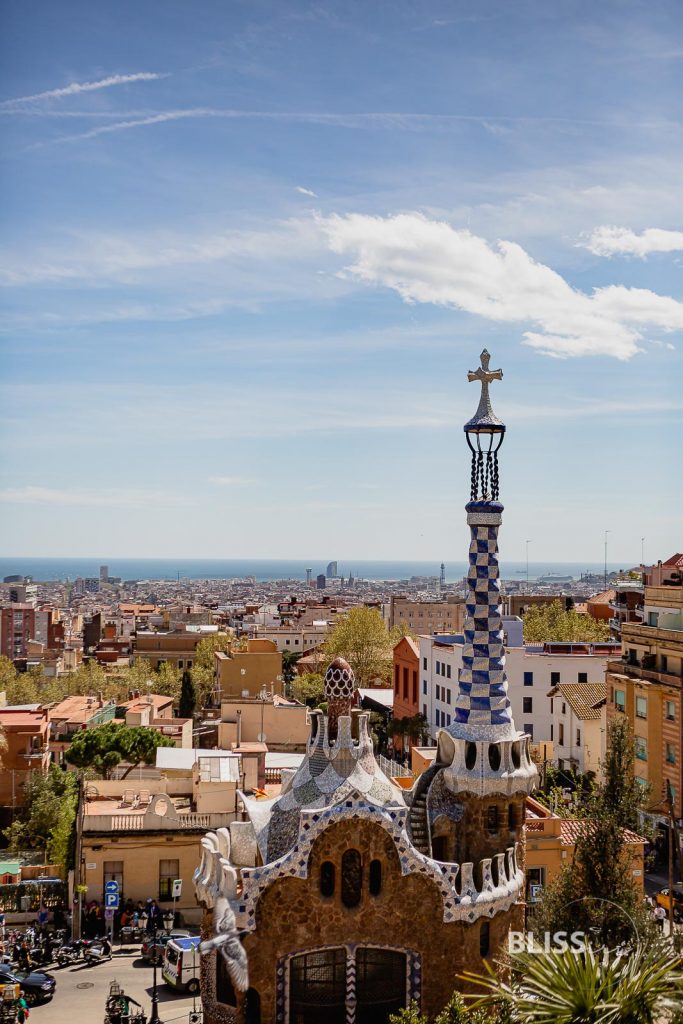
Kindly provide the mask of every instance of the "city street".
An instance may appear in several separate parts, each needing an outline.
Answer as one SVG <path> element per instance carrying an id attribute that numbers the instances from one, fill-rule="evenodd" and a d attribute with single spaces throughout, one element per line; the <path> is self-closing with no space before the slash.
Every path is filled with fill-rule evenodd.
<path id="1" fill-rule="evenodd" d="M 116 979 L 124 991 L 142 1004 L 147 1019 L 150 1015 L 153 968 L 143 962 L 138 953 L 127 953 L 120 954 L 115 952 L 113 960 L 89 968 L 81 964 L 63 969 L 53 968 L 47 969 L 57 980 L 56 994 L 51 1002 L 31 1010 L 31 1024 L 101 1024 L 104 1020 L 104 1010 L 111 980 Z M 158 975 L 159 1015 L 164 1024 L 175 1022 L 188 1022 L 190 1012 L 193 1008 L 193 997 L 185 995 L 177 995 L 162 981 L 160 969 Z M 197 996 L 195 1005 L 199 1009 L 200 1001 Z"/>

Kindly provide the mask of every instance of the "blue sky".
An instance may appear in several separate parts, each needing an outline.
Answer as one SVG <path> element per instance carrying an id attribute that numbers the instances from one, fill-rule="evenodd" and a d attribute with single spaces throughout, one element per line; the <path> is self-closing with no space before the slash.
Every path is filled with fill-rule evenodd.
<path id="1" fill-rule="evenodd" d="M 1 170 L 4 207 L 0 510 L 3 554 L 212 557 L 464 558 L 469 470 L 461 425 L 476 409 L 478 388 L 465 381 L 484 344 L 506 377 L 492 388 L 496 410 L 509 424 L 500 473 L 506 512 L 501 544 L 507 559 L 524 559 L 527 537 L 537 560 L 600 561 L 605 528 L 610 530 L 610 559 L 637 562 L 643 535 L 652 560 L 681 549 L 681 425 L 683 418 L 683 223 L 681 115 L 683 36 L 679 2 L 409 2 L 126 2 L 6 0 L 4 15 L 0 112 L 5 141 Z"/>

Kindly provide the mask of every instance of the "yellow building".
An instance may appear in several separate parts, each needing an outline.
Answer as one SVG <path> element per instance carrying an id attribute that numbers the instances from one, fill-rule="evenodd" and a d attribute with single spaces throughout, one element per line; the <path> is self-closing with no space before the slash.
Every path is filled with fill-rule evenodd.
<path id="1" fill-rule="evenodd" d="M 525 829 L 526 841 L 526 894 L 527 904 L 531 905 L 539 899 L 543 888 L 551 884 L 565 864 L 570 864 L 574 856 L 576 842 L 582 828 L 586 827 L 584 822 L 574 819 L 561 818 L 532 797 L 527 797 Z M 635 884 L 644 889 L 644 853 L 645 839 L 628 830 L 624 830 L 624 845 L 627 868 Z"/>
<path id="2" fill-rule="evenodd" d="M 400 624 L 405 624 L 411 633 L 429 635 L 436 633 L 458 634 L 462 632 L 464 619 L 464 598 L 449 594 L 445 600 L 433 601 L 415 601 L 403 596 L 391 595 L 389 607 L 384 606 L 384 616 L 389 630 Z"/>
<path id="3" fill-rule="evenodd" d="M 240 756 L 221 751 L 220 756 L 199 757 L 190 771 L 179 776 L 150 780 L 148 789 L 140 788 L 145 783 L 120 780 L 88 783 L 84 808 L 80 872 L 76 882 L 85 886 L 84 900 L 103 902 L 105 882 L 112 880 L 118 881 L 122 901 L 156 899 L 163 910 L 176 909 L 187 923 L 199 923 L 201 915 L 195 899 L 192 877 L 201 856 L 201 841 L 207 829 L 226 828 L 241 817 L 237 810 L 237 789 L 245 786 Z M 172 881 L 182 880 L 182 894 L 173 904 Z"/>
<path id="4" fill-rule="evenodd" d="M 683 816 L 683 782 L 682 773 L 683 751 L 681 744 L 683 665 L 683 586 L 681 579 L 682 555 L 644 570 L 644 588 L 643 623 L 625 622 L 621 625 L 622 660 L 609 662 L 606 676 L 608 718 L 625 715 L 634 733 L 636 748 L 636 774 L 644 785 L 649 785 L 652 810 L 655 815 L 661 814 L 667 781 L 673 790 L 676 817 Z"/>
<path id="5" fill-rule="evenodd" d="M 256 697 L 263 692 L 270 694 L 282 694 L 282 655 L 273 641 L 262 639 L 249 639 L 246 643 L 246 649 L 236 649 L 214 652 L 214 675 L 216 696 L 220 700 L 224 698 Z"/>
<path id="6" fill-rule="evenodd" d="M 221 701 L 221 718 L 218 727 L 218 747 L 227 750 L 245 743 L 261 742 L 267 744 L 268 751 L 289 752 L 305 752 L 309 734 L 308 707 L 297 701 L 285 699 L 276 694 L 265 698 L 238 698 Z"/>
<path id="7" fill-rule="evenodd" d="M 196 653 L 196 648 L 206 634 L 182 629 L 178 629 L 168 632 L 148 632 L 138 631 L 135 637 L 133 656 L 136 663 L 143 659 L 149 662 L 152 668 L 158 669 L 164 662 L 179 670 L 192 669 Z"/>

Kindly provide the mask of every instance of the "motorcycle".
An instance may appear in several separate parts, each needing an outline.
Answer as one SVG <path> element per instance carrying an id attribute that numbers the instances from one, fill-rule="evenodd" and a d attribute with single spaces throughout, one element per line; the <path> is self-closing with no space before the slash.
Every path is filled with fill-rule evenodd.
<path id="1" fill-rule="evenodd" d="M 97 963 L 112 959 L 112 951 L 109 939 L 105 938 L 100 940 L 95 940 L 83 950 L 83 958 L 88 966 L 92 966 Z"/>
<path id="2" fill-rule="evenodd" d="M 60 947 L 57 952 L 56 957 L 57 962 L 60 967 L 64 967 L 77 962 L 83 957 L 85 950 L 91 945 L 93 940 L 86 940 L 76 939 Z"/>

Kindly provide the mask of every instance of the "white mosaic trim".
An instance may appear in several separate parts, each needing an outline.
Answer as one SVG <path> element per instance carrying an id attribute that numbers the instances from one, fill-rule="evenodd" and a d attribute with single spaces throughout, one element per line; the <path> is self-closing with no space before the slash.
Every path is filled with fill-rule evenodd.
<path id="1" fill-rule="evenodd" d="M 287 877 L 307 879 L 313 844 L 331 824 L 343 820 L 361 820 L 379 824 L 393 839 L 400 861 L 402 875 L 423 874 L 436 884 L 442 896 L 444 922 L 464 921 L 471 922 L 481 917 L 491 917 L 511 907 L 523 889 L 524 875 L 518 864 L 516 849 L 510 848 L 495 857 L 501 867 L 498 884 L 494 885 L 490 857 L 481 861 L 482 886 L 479 891 L 474 884 L 474 863 L 442 864 L 422 855 L 410 842 L 406 830 L 407 808 L 382 808 L 367 804 L 357 792 L 340 804 L 319 810 L 303 810 L 301 816 L 301 830 L 296 845 L 276 862 L 259 867 L 241 869 L 242 892 L 237 896 L 231 876 L 232 867 L 220 854 L 211 833 L 202 841 L 202 863 L 195 874 L 198 901 L 212 907 L 218 889 L 231 900 L 239 931 L 255 931 L 256 906 L 260 897 L 276 879 Z M 205 864 L 205 854 L 215 863 L 211 866 Z M 221 888 L 224 878 L 226 889 Z"/>

